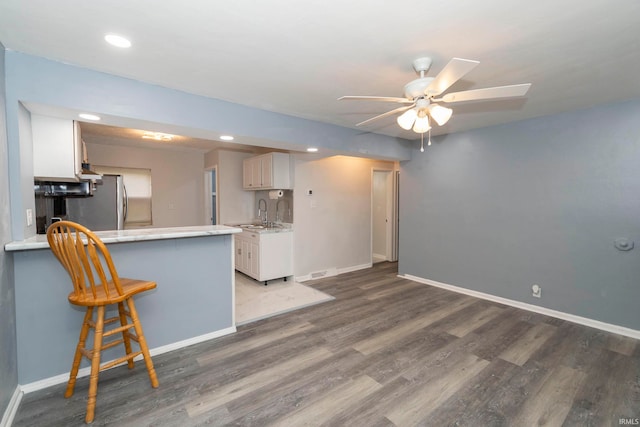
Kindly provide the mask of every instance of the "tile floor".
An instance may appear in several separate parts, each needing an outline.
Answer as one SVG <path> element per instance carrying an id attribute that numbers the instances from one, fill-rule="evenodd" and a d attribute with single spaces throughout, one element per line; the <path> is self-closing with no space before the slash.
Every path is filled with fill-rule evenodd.
<path id="1" fill-rule="evenodd" d="M 334 299 L 334 297 L 290 279 L 286 282 L 282 279 L 269 281 L 267 286 L 241 273 L 236 272 L 235 295 L 236 325 L 241 325 L 276 315 Z"/>

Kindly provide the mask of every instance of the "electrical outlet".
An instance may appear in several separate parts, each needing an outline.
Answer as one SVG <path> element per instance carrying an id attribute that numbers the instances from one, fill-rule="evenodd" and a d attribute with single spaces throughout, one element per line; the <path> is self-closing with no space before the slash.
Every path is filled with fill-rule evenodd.
<path id="1" fill-rule="evenodd" d="M 532 287 L 532 296 L 537 298 L 541 298 L 541 290 L 542 290 L 540 286 L 536 284 L 535 283 Z"/>
<path id="2" fill-rule="evenodd" d="M 27 226 L 29 226 L 33 225 L 33 210 L 31 209 L 26 209 L 26 218 Z"/>

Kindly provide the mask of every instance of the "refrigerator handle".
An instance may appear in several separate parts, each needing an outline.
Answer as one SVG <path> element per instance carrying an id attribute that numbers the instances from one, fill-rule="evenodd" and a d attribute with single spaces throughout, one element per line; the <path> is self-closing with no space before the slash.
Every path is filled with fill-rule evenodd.
<path id="1" fill-rule="evenodd" d="M 126 186 L 125 187 L 123 183 L 123 190 L 124 194 L 123 203 L 123 213 L 124 217 L 123 222 L 126 222 L 128 211 L 128 196 Z"/>

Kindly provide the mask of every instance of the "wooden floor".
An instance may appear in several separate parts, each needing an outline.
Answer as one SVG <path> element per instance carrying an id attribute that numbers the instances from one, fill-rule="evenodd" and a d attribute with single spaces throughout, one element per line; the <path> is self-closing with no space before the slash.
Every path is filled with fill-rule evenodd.
<path id="1" fill-rule="evenodd" d="M 335 300 L 240 327 L 238 333 L 153 358 L 161 386 L 151 390 L 145 368 L 140 362 L 132 372 L 123 367 L 101 373 L 94 425 L 135 426 L 194 426 L 198 425 L 279 426 L 323 425 L 330 426 L 551 426 L 609 426 L 628 425 L 640 417 L 640 346 L 638 341 L 398 278 L 395 263 L 380 263 L 371 269 L 310 282 L 311 286 L 335 296 Z M 79 379 L 74 397 L 63 399 L 64 384 L 24 396 L 13 426 L 71 426 L 83 424 L 88 378 Z"/>

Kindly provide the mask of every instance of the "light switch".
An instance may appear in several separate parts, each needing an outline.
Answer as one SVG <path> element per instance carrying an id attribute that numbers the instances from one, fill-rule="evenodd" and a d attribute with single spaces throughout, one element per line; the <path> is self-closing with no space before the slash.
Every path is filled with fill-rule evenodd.
<path id="1" fill-rule="evenodd" d="M 33 210 L 31 209 L 27 209 L 26 212 L 26 216 L 27 226 L 29 226 L 33 225 Z"/>

